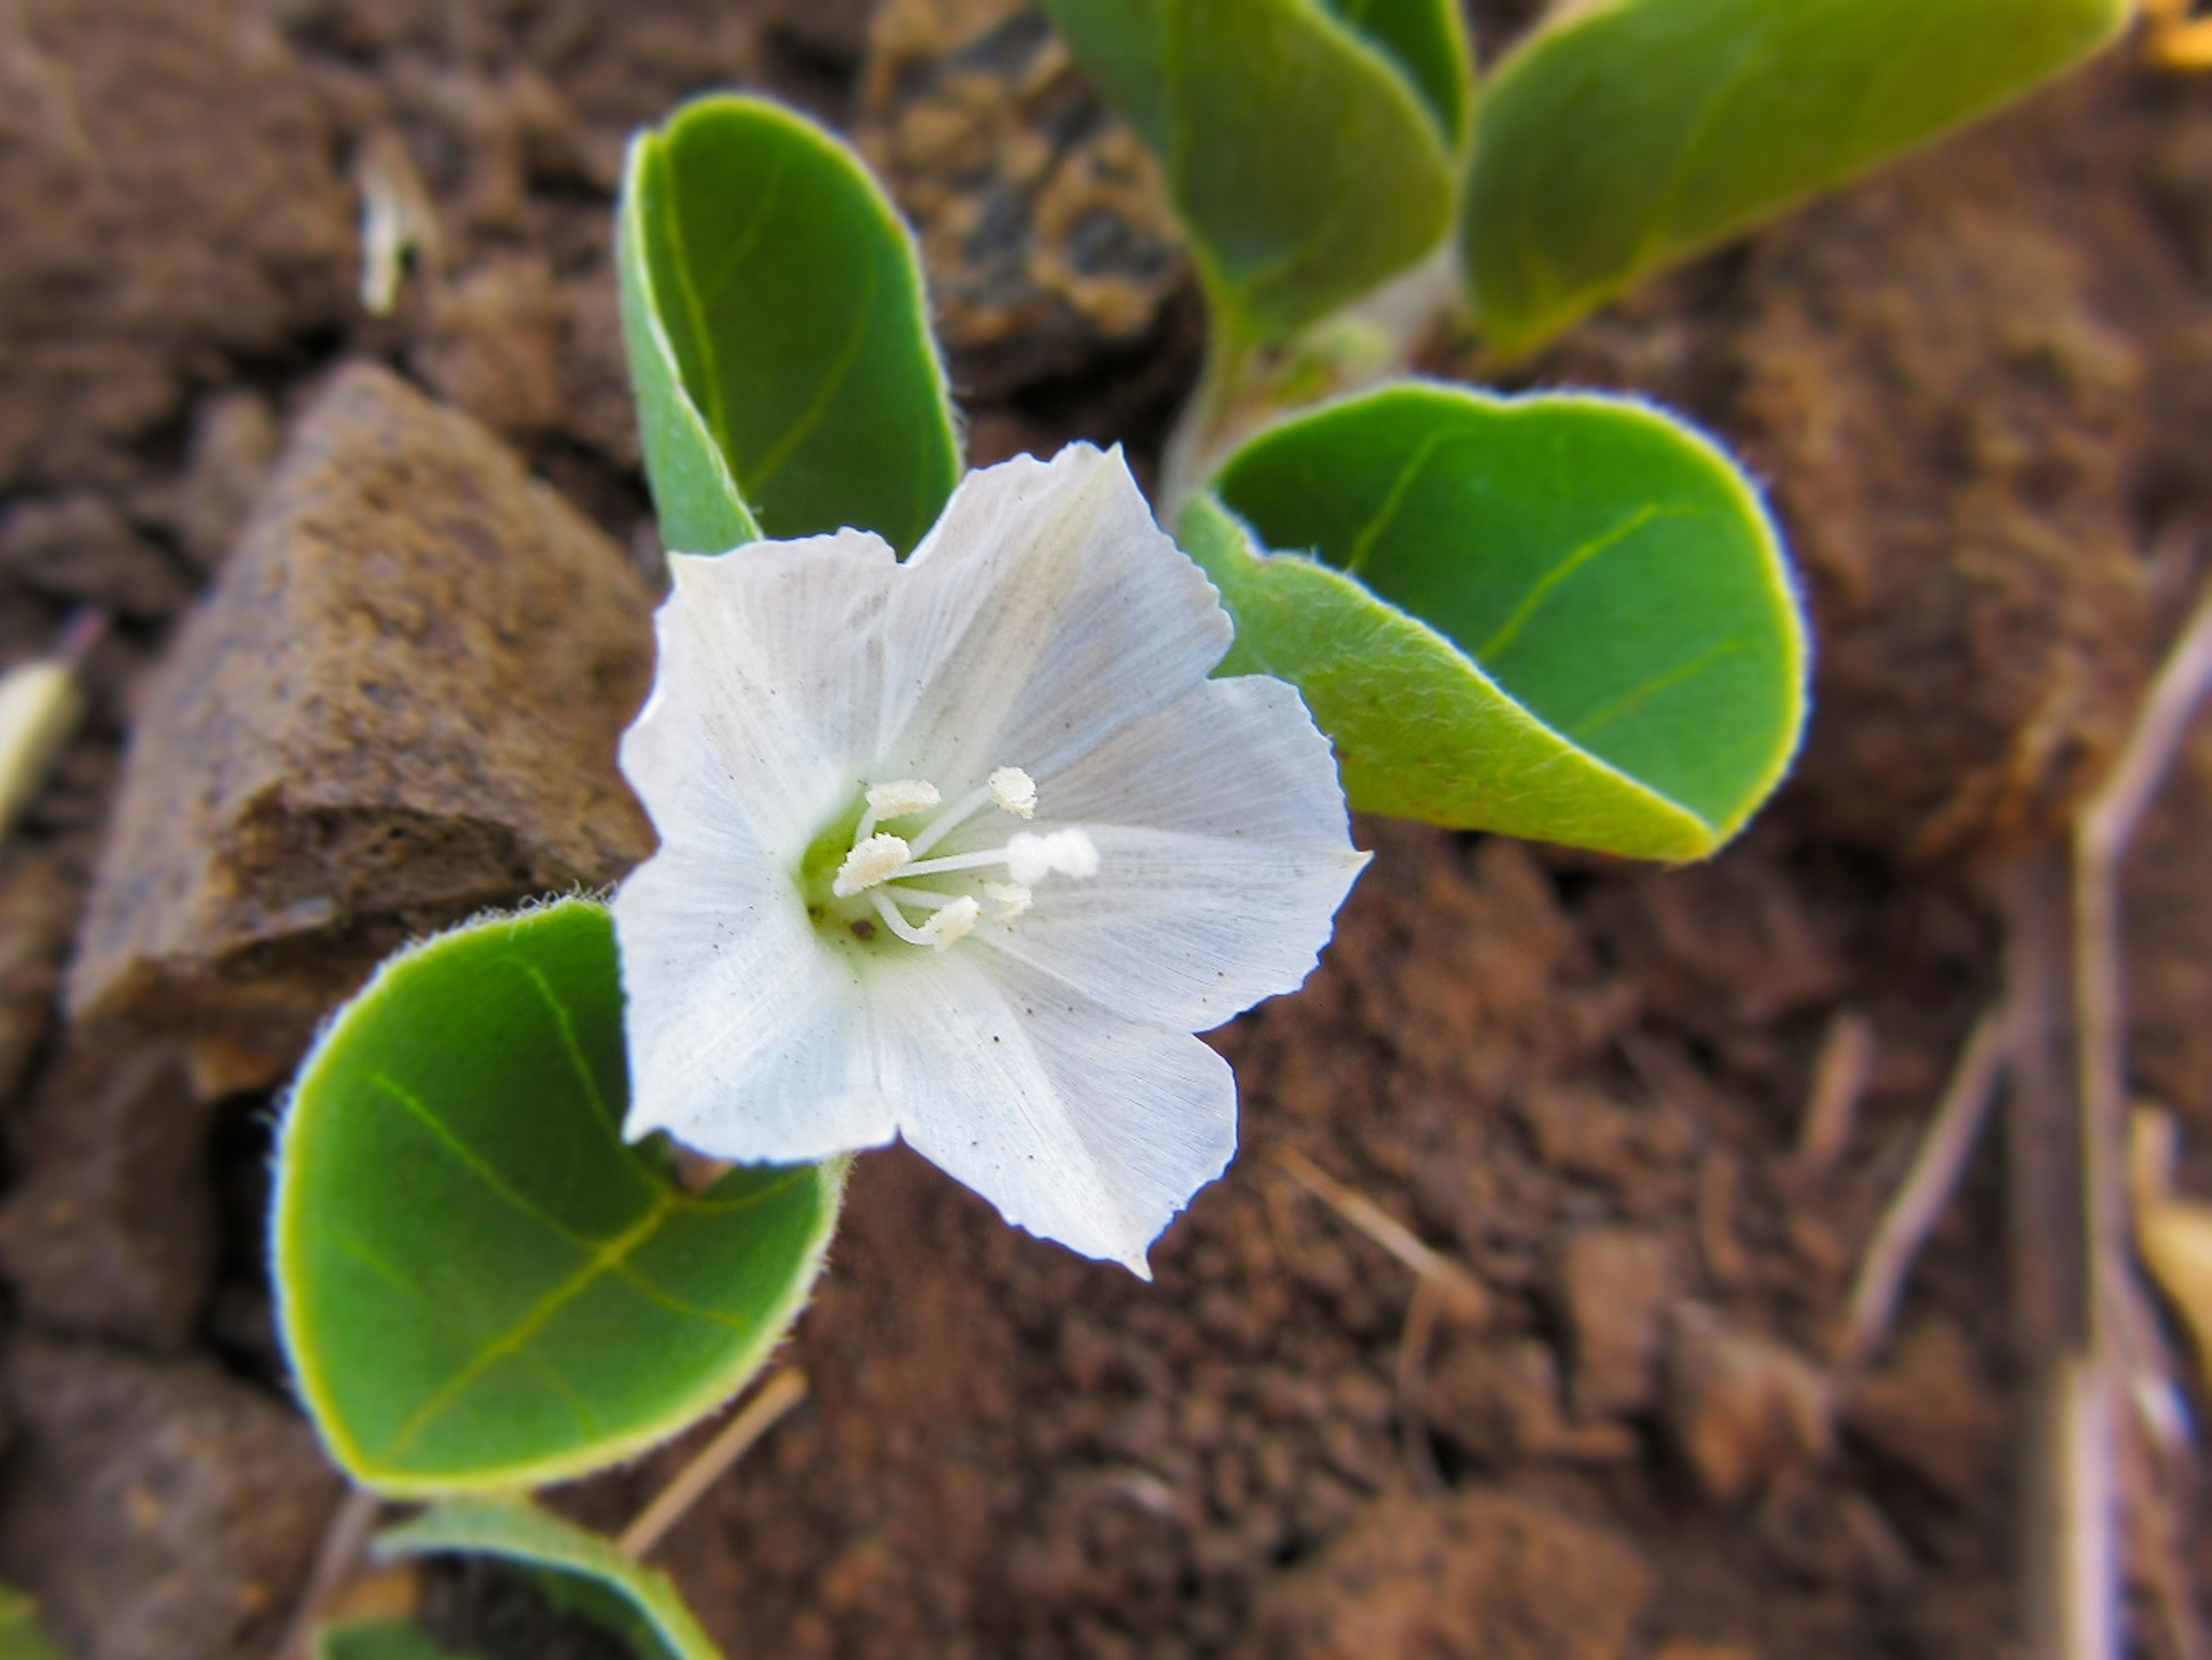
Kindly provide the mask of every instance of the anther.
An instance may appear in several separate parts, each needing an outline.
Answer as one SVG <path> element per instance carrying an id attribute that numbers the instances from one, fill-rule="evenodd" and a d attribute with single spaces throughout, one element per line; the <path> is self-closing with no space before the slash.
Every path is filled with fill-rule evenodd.
<path id="1" fill-rule="evenodd" d="M 983 892 L 993 903 L 992 915 L 994 921 L 1010 921 L 1030 909 L 1033 901 L 1032 891 L 1027 885 L 1010 882 L 987 881 L 983 885 Z"/>
<path id="2" fill-rule="evenodd" d="M 1026 820 L 1033 818 L 1037 804 L 1037 789 L 1034 779 L 1022 769 L 1012 766 L 1001 766 L 992 772 L 987 782 L 992 800 L 1000 809 Z"/>
<path id="3" fill-rule="evenodd" d="M 917 930 L 923 942 L 940 952 L 972 931 L 981 914 L 981 906 L 972 897 L 962 896 L 949 905 L 933 911 Z"/>
<path id="4" fill-rule="evenodd" d="M 911 861 L 912 854 L 907 841 L 895 835 L 878 832 L 859 841 L 848 854 L 832 883 L 832 893 L 840 897 L 848 897 L 879 885 L 902 872 Z"/>

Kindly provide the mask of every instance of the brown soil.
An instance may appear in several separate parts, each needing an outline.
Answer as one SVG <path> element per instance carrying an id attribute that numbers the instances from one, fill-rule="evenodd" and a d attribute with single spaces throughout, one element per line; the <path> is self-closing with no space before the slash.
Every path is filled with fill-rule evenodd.
<path id="1" fill-rule="evenodd" d="M 1821 638 L 1818 710 L 1799 776 L 1754 833 L 1709 866 L 1670 873 L 1380 821 L 1358 827 L 1376 855 L 1315 980 L 1218 1035 L 1243 1080 L 1245 1151 L 1156 1250 L 1153 1286 L 1008 1231 L 979 1202 L 903 1152 L 862 1160 L 830 1270 L 793 1345 L 813 1394 L 681 1527 L 662 1557 L 733 1655 L 1708 1657 L 1995 1654 L 2007 1642 L 2017 1515 L 2001 1158 L 1985 1146 L 1870 1371 L 1832 1381 L 1822 1371 L 1855 1259 L 2000 964 L 1991 874 L 2057 825 L 2110 749 L 2200 568 L 2186 540 L 2212 509 L 2212 82 L 2160 80 L 2119 55 L 2063 89 L 1658 285 L 1577 331 L 1529 375 L 1639 389 L 1683 404 L 1763 471 L 1802 563 Z M 973 82 L 866 68 L 865 4 L 684 0 L 26 0 L 0 27 L 0 657 L 42 647 L 76 602 L 118 614 L 91 669 L 97 708 L 0 868 L 0 1075 L 11 1164 L 0 1213 L 15 1447 L 0 1462 L 0 1577 L 29 1583 L 89 1660 L 265 1653 L 298 1584 L 326 1482 L 298 1466 L 259 1262 L 267 1096 L 197 1103 L 167 1057 L 54 1029 L 54 995 L 135 704 L 182 605 L 228 550 L 290 411 L 341 356 L 378 357 L 497 433 L 619 544 L 652 555 L 606 271 L 607 216 L 625 131 L 708 84 L 766 85 L 892 145 L 915 130 L 880 101 Z M 990 298 L 943 173 L 921 183 L 930 250 L 985 334 L 954 342 L 979 462 L 1079 434 L 1150 447 L 1195 360 L 1190 295 L 1158 280 L 1158 246 L 1087 322 L 1084 283 Z M 2212 1175 L 2212 735 L 2204 738 L 2148 842 L 2134 887 L 2138 1084 L 2182 1111 L 2197 1191 Z M 440 212 L 442 246 L 381 319 L 353 303 L 353 163 L 375 134 L 398 135 Z M 1409 1355 L 1410 1274 L 1290 1179 L 1275 1150 L 1294 1149 L 1393 1213 L 1480 1282 Z M 1818 1052 L 1846 1012 L 1875 1033 L 1869 1091 L 1839 1158 L 1816 1169 L 1795 1152 Z M 438 1622 L 497 1657 L 561 1653 L 513 1588 L 482 1573 L 441 1582 Z M 1065 179 L 1118 147 L 1060 143 L 1051 185 L 979 175 L 1044 226 L 1082 223 Z M 1019 78 L 1062 136 L 1094 131 L 1052 64 L 1004 39 L 976 64 Z M 55 1493 L 95 1479 L 100 1494 L 160 1493 L 168 1520 L 118 1547 Z M 611 1525 L 677 1466 L 683 1445 L 561 1498 Z M 92 1205 L 114 1228 L 46 1228 L 47 1205 Z M 206 1457 L 211 1424 L 252 1456 Z"/>

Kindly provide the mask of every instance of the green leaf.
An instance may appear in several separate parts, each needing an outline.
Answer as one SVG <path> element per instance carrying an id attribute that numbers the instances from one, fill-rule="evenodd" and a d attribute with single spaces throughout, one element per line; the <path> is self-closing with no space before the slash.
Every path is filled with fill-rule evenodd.
<path id="1" fill-rule="evenodd" d="M 1280 339 L 1418 262 L 1443 236 L 1449 221 L 1455 167 L 1436 118 L 1391 55 L 1315 0 L 1046 0 L 1046 7 L 1081 63 L 1113 98 L 1161 161 L 1169 192 L 1190 234 L 1218 330 L 1245 344 Z M 1431 61 L 1405 5 L 1381 3 L 1407 52 Z"/>
<path id="2" fill-rule="evenodd" d="M 46 1634 L 38 1618 L 36 1603 L 32 1597 L 9 1585 L 0 1584 L 0 1660 L 68 1660 L 63 1651 Z"/>
<path id="3" fill-rule="evenodd" d="M 374 1548 L 380 1558 L 463 1552 L 496 1557 L 548 1573 L 548 1589 L 566 1585 L 567 1591 L 555 1593 L 556 1602 L 590 1617 L 627 1642 L 641 1660 L 721 1660 L 719 1653 L 666 1577 L 623 1555 L 611 1542 L 521 1499 L 475 1499 L 445 1504 L 378 1536 Z"/>
<path id="4" fill-rule="evenodd" d="M 1505 354 L 1524 353 L 1638 280 L 1989 111 L 2092 54 L 2124 25 L 2128 0 L 1616 0 L 1572 11 L 1513 51 L 1484 86 L 1462 225 L 1462 254 L 1486 335 Z"/>
<path id="5" fill-rule="evenodd" d="M 361 1484 L 387 1495 L 417 1496 L 533 1486 L 616 1462 L 680 1430 L 731 1395 L 755 1372 L 799 1310 L 818 1270 L 840 1197 L 844 1165 L 736 1168 L 696 1195 L 676 1187 L 656 1144 L 630 1147 L 619 1136 L 628 1095 L 621 994 L 611 923 L 604 906 L 574 899 L 463 927 L 392 958 L 329 1028 L 303 1067 L 281 1131 L 272 1238 L 283 1329 L 304 1399 L 335 1459 Z"/>
<path id="6" fill-rule="evenodd" d="M 647 471 L 665 543 L 677 550 L 714 554 L 762 534 L 784 539 L 854 526 L 876 532 L 904 554 L 927 532 L 957 479 L 961 453 L 944 374 L 928 325 L 919 261 L 911 237 L 855 155 L 799 114 L 760 100 L 720 94 L 688 104 L 663 128 L 633 141 L 617 220 L 617 273 Z"/>
<path id="7" fill-rule="evenodd" d="M 1224 465 L 1213 489 L 1266 546 L 1301 552 L 1260 556 L 1219 503 L 1200 496 L 1182 519 L 1182 542 L 1221 589 L 1238 632 L 1225 672 L 1261 670 L 1295 681 L 1340 751 L 1347 794 L 1356 808 L 1658 859 L 1700 858 L 1734 834 L 1777 784 L 1795 750 L 1802 719 L 1806 644 L 1778 536 L 1750 484 L 1718 446 L 1658 409 L 1625 399 L 1574 394 L 1504 398 L 1453 387 L 1403 383 L 1287 422 L 1249 442 Z"/>
<path id="8" fill-rule="evenodd" d="M 1454 148 L 1465 140 L 1474 99 L 1472 48 L 1456 0 L 1323 0 L 1330 10 L 1380 48 L 1407 76 Z"/>
<path id="9" fill-rule="evenodd" d="M 477 1660 L 477 1657 L 462 1654 L 437 1644 L 410 1622 L 397 1620 L 353 1620 L 324 1627 L 315 1636 L 315 1660 Z"/>

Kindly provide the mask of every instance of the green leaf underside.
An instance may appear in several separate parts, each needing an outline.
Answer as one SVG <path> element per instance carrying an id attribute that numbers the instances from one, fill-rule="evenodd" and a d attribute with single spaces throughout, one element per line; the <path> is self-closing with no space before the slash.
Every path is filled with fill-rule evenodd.
<path id="1" fill-rule="evenodd" d="M 667 545 L 685 552 L 723 552 L 748 515 L 763 535 L 786 539 L 854 526 L 878 532 L 903 555 L 928 531 L 957 479 L 961 450 L 943 371 L 927 323 L 920 266 L 912 240 L 860 161 L 832 137 L 793 112 L 757 100 L 721 94 L 688 104 L 665 127 L 634 141 L 619 216 L 623 313 L 649 477 Z"/>
<path id="2" fill-rule="evenodd" d="M 1279 340 L 1419 261 L 1446 232 L 1455 171 L 1435 117 L 1391 56 L 1315 0 L 1046 0 L 1047 9 L 1087 71 L 1103 86 L 1160 161 L 1171 197 L 1188 231 L 1218 328 L 1240 342 Z M 1376 12 L 1412 9 L 1394 2 Z"/>
<path id="3" fill-rule="evenodd" d="M 627 1640 L 641 1660 L 722 1660 L 665 1575 L 626 1558 L 610 1541 L 520 1499 L 470 1499 L 445 1504 L 378 1536 L 374 1548 L 380 1558 L 451 1553 L 490 1555 L 545 1572 L 547 1589 L 556 1606 L 582 1614 Z"/>
<path id="4" fill-rule="evenodd" d="M 805 1300 L 835 1221 L 843 1165 L 737 1168 L 696 1195 L 675 1188 L 661 1160 L 620 1139 L 628 1089 L 612 924 L 604 907 L 579 898 L 460 928 L 391 959 L 325 1033 L 303 1067 L 282 1130 L 273 1233 L 283 1328 L 304 1398 L 336 1460 L 362 1485 L 394 1496 L 431 1495 L 538 1484 L 602 1467 L 665 1438 L 727 1398 L 757 1369 Z"/>
<path id="5" fill-rule="evenodd" d="M 1323 0 L 1332 12 L 1382 51 L 1412 84 L 1455 149 L 1465 140 L 1473 100 L 1473 70 L 1470 45 L 1456 0 Z"/>
<path id="6" fill-rule="evenodd" d="M 354 1620 L 325 1627 L 316 1635 L 315 1660 L 478 1660 L 478 1657 L 453 1651 L 437 1643 L 409 1621 L 395 1620 Z"/>
<path id="7" fill-rule="evenodd" d="M 64 1651 L 48 1637 L 39 1619 L 35 1599 L 11 1586 L 0 1584 L 0 1660 L 67 1660 Z"/>
<path id="8" fill-rule="evenodd" d="M 2124 23 L 2127 0 L 1621 0 L 1572 15 L 1530 37 L 1484 84 L 1462 226 L 1462 253 L 1486 336 L 1507 354 L 1528 350 L 1640 279 L 1984 113 L 2092 54 Z"/>
<path id="9" fill-rule="evenodd" d="M 1401 384 L 1284 423 L 1244 446 L 1214 481 L 1221 500 L 1265 545 L 1294 556 L 1257 557 L 1233 526 L 1184 525 L 1194 554 L 1223 590 L 1239 630 L 1233 661 L 1295 679 L 1338 747 L 1355 806 L 1652 858 L 1701 857 L 1740 827 L 1786 769 L 1802 722 L 1805 642 L 1775 531 L 1743 476 L 1712 443 L 1661 411 L 1624 399 L 1567 394 L 1506 398 L 1440 386 Z"/>

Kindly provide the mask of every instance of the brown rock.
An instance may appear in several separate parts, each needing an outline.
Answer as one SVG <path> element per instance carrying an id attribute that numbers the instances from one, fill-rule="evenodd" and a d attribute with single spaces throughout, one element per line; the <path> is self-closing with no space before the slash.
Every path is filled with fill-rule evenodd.
<path id="1" fill-rule="evenodd" d="M 615 742 L 644 694 L 650 664 L 649 598 L 622 554 L 467 417 L 434 404 L 380 368 L 343 370 L 302 421 L 235 557 L 149 684 L 67 993 L 74 1016 L 112 1016 L 185 1037 L 204 1089 L 266 1084 L 295 1061 L 316 1020 L 406 936 L 535 892 L 611 881 L 651 849 L 651 831 L 613 767 Z"/>
<path id="2" fill-rule="evenodd" d="M 1674 1310 L 1668 1323 L 1665 1377 L 1665 1422 L 1677 1447 L 1709 1497 L 1720 1505 L 1733 1505 L 1759 1491 L 1784 1464 L 1820 1458 L 1829 1446 L 1829 1390 L 1820 1373 L 1795 1352 L 1773 1341 L 1740 1330 L 1705 1304 L 1685 1302 Z"/>
<path id="3" fill-rule="evenodd" d="M 299 64 L 254 0 L 28 0 L 0 14 L 0 358 L 7 363 L 9 396 L 0 405 L 0 488 L 27 476 L 76 476 L 123 467 L 122 446 L 180 409 L 184 380 L 215 352 L 274 352 L 302 329 L 336 323 L 349 304 L 355 204 L 337 173 L 335 137 Z"/>
<path id="4" fill-rule="evenodd" d="M 1983 1493 L 2002 1464 L 2008 1421 L 2003 1405 L 1983 1380 L 1979 1361 L 1964 1335 L 1950 1322 L 1931 1319 L 1916 1325 L 1903 1335 L 1888 1365 L 1852 1381 L 1844 1404 L 1844 1425 L 1850 1434 L 1878 1455 L 1903 1467 L 1957 1503 L 1966 1504 Z"/>
<path id="5" fill-rule="evenodd" d="M 1654 1403 L 1664 1314 L 1680 1293 L 1673 1248 L 1663 1236 L 1629 1228 L 1607 1227 L 1578 1232 L 1567 1240 L 1558 1270 L 1559 1297 L 1566 1323 L 1571 1366 L 1571 1397 L 1575 1414 L 1583 1418 L 1629 1415 L 1646 1410 Z"/>
<path id="6" fill-rule="evenodd" d="M 1263 1660 L 1609 1660 L 1623 1653 L 1651 1584 L 1650 1567 L 1620 1536 L 1528 1500 L 1492 1494 L 1469 1494 L 1438 1501 L 1389 1500 L 1378 1503 L 1315 1560 L 1282 1575 L 1261 1591 L 1237 1656 Z"/>
<path id="7" fill-rule="evenodd" d="M 1556 1079 L 1546 1079 L 1530 1090 L 1517 1104 L 1518 1116 L 1528 1129 L 1544 1161 L 1570 1174 L 1596 1178 L 1620 1176 L 1632 1161 L 1630 1121 L 1626 1114 L 1599 1091 Z"/>
<path id="8" fill-rule="evenodd" d="M 81 1033 L 43 1078 L 22 1126 L 11 1140 L 20 1175 L 0 1209 L 0 1264 L 27 1316 L 52 1331 L 162 1352 L 181 1351 L 190 1341 L 209 1294 L 216 1266 L 216 1216 L 207 1172 L 209 1112 L 196 1104 L 187 1069 L 173 1047 L 115 1044 L 111 1033 Z"/>
<path id="9" fill-rule="evenodd" d="M 0 1575 L 33 1592 L 64 1648 L 82 1660 L 241 1660 L 270 1653 L 340 1487 L 304 1421 L 207 1362 L 153 1363 L 96 1347 L 24 1336 L 8 1357 L 4 1384 L 20 1435 L 0 1487 Z"/>

